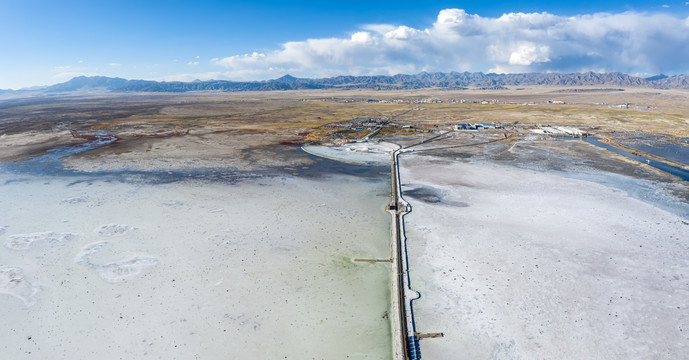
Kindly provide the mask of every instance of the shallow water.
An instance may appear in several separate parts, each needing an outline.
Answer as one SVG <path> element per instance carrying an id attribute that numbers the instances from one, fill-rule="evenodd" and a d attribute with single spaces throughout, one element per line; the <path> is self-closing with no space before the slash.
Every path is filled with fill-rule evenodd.
<path id="1" fill-rule="evenodd" d="M 353 170 L 366 176 L 354 176 L 338 165 L 321 162 L 314 165 L 331 171 L 310 177 L 308 167 L 300 177 L 272 171 L 271 175 L 230 172 L 202 175 L 208 169 L 153 173 L 135 172 L 81 173 L 63 169 L 54 162 L 43 167 L 35 159 L 33 164 L 4 164 L 0 172 L 0 320 L 7 330 L 0 340 L 0 352 L 8 358 L 107 359 L 154 357 L 159 358 L 318 358 L 333 359 L 356 358 L 384 359 L 390 357 L 389 291 L 390 271 L 385 264 L 352 263 L 351 259 L 389 256 L 389 216 L 383 209 L 389 199 L 374 195 L 389 191 L 388 177 L 377 168 L 358 167 Z"/>
<path id="2" fill-rule="evenodd" d="M 677 138 L 661 135 L 646 134 L 642 135 L 634 134 L 629 134 L 629 136 L 619 139 L 620 143 L 626 146 L 684 164 L 689 166 L 689 139 L 685 138 Z M 620 133 L 615 136 L 621 136 Z"/>
<path id="3" fill-rule="evenodd" d="M 685 181 L 689 181 L 689 171 L 684 169 L 661 162 L 656 160 L 633 154 L 628 151 L 600 142 L 599 139 L 592 137 L 591 137 L 581 139 L 586 142 L 606 149 L 616 153 L 638 161 L 647 163 L 649 165 L 678 177 Z M 639 148 L 640 150 L 661 156 L 661 152 L 652 149 L 649 151 Z M 684 159 L 681 161 L 685 162 L 688 160 Z"/>

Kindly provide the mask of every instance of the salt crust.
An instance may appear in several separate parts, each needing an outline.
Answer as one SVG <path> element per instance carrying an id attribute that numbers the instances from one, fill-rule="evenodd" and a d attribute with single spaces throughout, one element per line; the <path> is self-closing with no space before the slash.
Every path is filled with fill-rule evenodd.
<path id="1" fill-rule="evenodd" d="M 37 303 L 36 295 L 40 292 L 40 287 L 34 285 L 26 279 L 24 272 L 21 268 L 14 266 L 0 266 L 0 294 L 6 294 L 19 299 L 23 302 L 25 306 L 29 307 Z"/>
<path id="2" fill-rule="evenodd" d="M 33 246 L 34 243 L 39 243 L 44 242 L 53 245 L 62 245 L 77 238 L 79 234 L 73 233 L 58 233 L 49 231 L 47 232 L 42 232 L 26 234 L 22 234 L 9 236 L 5 243 L 6 247 L 13 250 L 26 250 Z"/>
<path id="3" fill-rule="evenodd" d="M 145 272 L 152 267 L 158 265 L 159 261 L 157 258 L 149 256 L 137 256 L 128 258 L 113 262 L 109 262 L 101 264 L 95 262 L 93 259 L 105 250 L 111 247 L 111 243 L 104 241 L 99 241 L 85 246 L 77 256 L 74 263 L 86 266 L 95 270 L 101 278 L 111 283 L 118 283 L 126 281 L 139 275 Z"/>
<path id="4" fill-rule="evenodd" d="M 79 233 L 79 238 L 51 247 L 49 242 L 34 242 L 23 252 L 0 247 L 0 264 L 20 268 L 23 281 L 30 284 L 19 292 L 30 306 L 10 295 L 0 295 L 0 319 L 8 330 L 0 340 L 0 354 L 7 358 L 23 359 L 30 350 L 32 358 L 117 360 L 121 358 L 220 359 L 234 353 L 243 358 L 386 358 L 389 353 L 389 268 L 384 264 L 354 264 L 351 258 L 382 258 L 389 255 L 388 215 L 384 210 L 386 199 L 376 196 L 390 187 L 383 181 L 341 176 L 319 181 L 292 177 L 258 179 L 233 185 L 192 181 L 155 185 L 68 178 L 23 176 L 19 182 L 13 174 L 0 173 L 5 185 L 0 188 L 2 225 L 18 234 L 31 234 L 38 225 L 56 234 Z M 4 283 L 19 281 L 16 268 Z M 29 296 L 37 288 L 40 296 Z M 58 199 L 84 199 L 63 202 Z"/>
<path id="5" fill-rule="evenodd" d="M 108 225 L 103 225 L 97 228 L 95 231 L 98 235 L 103 236 L 109 237 L 118 236 L 123 236 L 137 229 L 131 226 L 119 224 L 106 224 Z"/>
<path id="6" fill-rule="evenodd" d="M 563 177 L 555 173 L 539 172 L 483 162 L 468 163 L 427 156 L 405 154 L 401 159 L 401 183 L 438 188 L 446 194 L 446 199 L 466 203 L 466 207 L 453 206 L 446 200 L 431 204 L 409 198 L 413 211 L 405 217 L 411 273 L 411 285 L 423 295 L 414 305 L 417 330 L 424 332 L 443 331 L 446 337 L 422 342 L 422 354 L 430 359 L 672 359 L 682 358 L 689 350 L 689 264 L 686 219 L 631 197 L 625 192 L 589 181 Z"/>
<path id="7" fill-rule="evenodd" d="M 364 141 L 362 142 L 348 143 L 339 147 L 319 146 L 307 146 L 301 147 L 304 151 L 314 155 L 339 161 L 354 163 L 385 163 L 390 161 L 392 152 L 400 146 L 394 144 L 383 142 Z"/>

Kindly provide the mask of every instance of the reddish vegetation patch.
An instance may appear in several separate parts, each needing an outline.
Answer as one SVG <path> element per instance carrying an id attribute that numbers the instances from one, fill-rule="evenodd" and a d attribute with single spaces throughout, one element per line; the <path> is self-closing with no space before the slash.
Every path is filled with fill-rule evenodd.
<path id="1" fill-rule="evenodd" d="M 74 138 L 78 138 L 86 140 L 89 142 L 99 142 L 105 144 L 111 144 L 116 142 L 121 139 L 116 136 L 108 133 L 96 134 L 85 133 L 77 130 L 70 130 L 71 134 Z"/>
<path id="2" fill-rule="evenodd" d="M 281 142 L 280 145 L 292 146 L 296 146 L 300 147 L 305 145 L 306 141 L 306 137 L 312 133 L 310 132 L 299 132 L 301 133 L 297 133 L 297 135 L 302 137 L 303 138 L 299 140 L 285 141 Z"/>
<path id="3" fill-rule="evenodd" d="M 251 129 L 229 129 L 225 130 L 219 130 L 211 132 L 210 134 L 221 134 L 225 133 L 234 134 L 258 134 L 261 132 Z"/>
<path id="4" fill-rule="evenodd" d="M 179 130 L 173 132 L 158 134 L 136 134 L 135 137 L 146 138 L 168 138 L 172 137 L 188 135 L 190 131 L 190 129 L 185 130 L 187 131 Z"/>

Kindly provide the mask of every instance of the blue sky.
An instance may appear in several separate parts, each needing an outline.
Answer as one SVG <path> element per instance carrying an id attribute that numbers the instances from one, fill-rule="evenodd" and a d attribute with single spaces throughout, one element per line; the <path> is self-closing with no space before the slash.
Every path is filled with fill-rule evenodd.
<path id="1" fill-rule="evenodd" d="M 0 0 L 0 88 L 17 88 L 61 82 L 82 74 L 163 80 L 223 79 L 246 80 L 274 78 L 289 73 L 296 76 L 315 77 L 343 74 L 388 74 L 427 71 L 478 71 L 513 72 L 536 71 L 618 71 L 641 74 L 689 72 L 689 4 L 685 1 L 577 1 L 571 2 L 539 1 L 374 1 L 351 0 L 346 2 L 284 1 L 70 1 Z"/>

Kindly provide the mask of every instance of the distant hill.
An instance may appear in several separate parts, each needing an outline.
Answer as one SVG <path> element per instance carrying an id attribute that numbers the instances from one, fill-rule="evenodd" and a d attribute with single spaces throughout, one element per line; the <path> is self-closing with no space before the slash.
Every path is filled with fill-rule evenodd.
<path id="1" fill-rule="evenodd" d="M 48 92 L 68 92 L 75 91 L 98 90 L 104 90 L 117 91 L 131 81 L 121 78 L 115 78 L 100 76 L 93 76 L 89 77 L 83 76 L 72 78 L 72 79 L 66 82 L 54 85 L 47 88 Z"/>
<path id="2" fill-rule="evenodd" d="M 645 79 L 617 72 L 609 73 L 596 73 L 592 72 L 564 74 L 556 73 L 498 74 L 472 73 L 467 72 L 433 73 L 423 72 L 415 75 L 373 76 L 342 76 L 315 79 L 299 78 L 287 75 L 277 79 L 263 81 L 241 82 L 218 80 L 183 82 L 162 82 L 142 80 L 130 80 L 98 76 L 88 77 L 82 76 L 74 78 L 66 82 L 47 87 L 44 91 L 51 92 L 65 92 L 102 90 L 116 92 L 177 92 L 200 91 L 258 91 L 320 89 L 355 89 L 394 90 L 432 88 L 459 89 L 473 88 L 480 89 L 501 89 L 506 87 L 543 85 L 550 86 L 598 86 L 639 87 L 669 89 L 689 89 L 689 75 L 670 76 L 660 75 Z"/>
<path id="3" fill-rule="evenodd" d="M 689 89 L 689 75 L 680 75 L 676 76 L 668 77 L 661 79 L 653 81 L 653 83 L 656 87 L 666 89 Z"/>
<path id="4" fill-rule="evenodd" d="M 644 79 L 648 81 L 652 81 L 661 80 L 667 78 L 668 78 L 668 76 L 664 74 L 660 74 L 658 75 L 657 75 L 645 78 Z"/>

